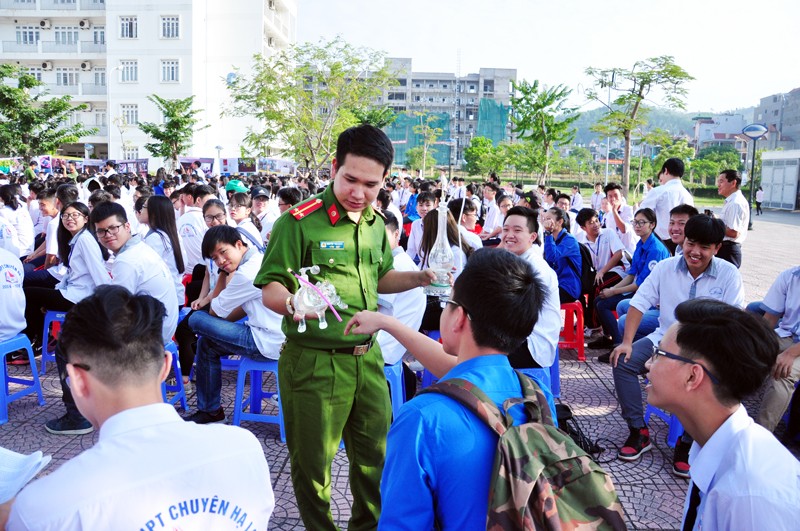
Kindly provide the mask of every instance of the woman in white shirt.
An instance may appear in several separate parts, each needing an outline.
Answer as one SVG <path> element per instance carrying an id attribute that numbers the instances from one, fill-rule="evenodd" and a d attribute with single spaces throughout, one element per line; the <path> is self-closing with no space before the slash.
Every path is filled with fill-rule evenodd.
<path id="1" fill-rule="evenodd" d="M 261 236 L 261 223 L 257 216 L 252 212 L 252 198 L 248 193 L 236 192 L 230 198 L 228 204 L 231 219 L 236 223 L 236 227 L 242 235 L 246 243 L 250 246 L 255 247 L 258 251 L 263 253 L 265 249 L 264 242 Z"/>
<path id="2" fill-rule="evenodd" d="M 154 250 L 165 262 L 173 278 L 180 308 L 186 304 L 185 295 L 185 289 L 182 281 L 185 270 L 185 265 L 183 257 L 184 252 L 177 231 L 177 226 L 174 215 L 174 209 L 171 200 L 164 196 L 157 195 L 146 198 L 146 203 L 141 210 L 140 223 L 147 224 L 148 230 L 144 236 L 143 241 Z"/>
<path id="3" fill-rule="evenodd" d="M 19 244 L 19 256 L 24 257 L 33 252 L 34 248 L 34 225 L 27 207 L 21 203 L 17 194 L 18 186 L 9 184 L 0 186 L 0 201 L 4 205 L 0 209 L 0 216 L 7 220 L 16 230 Z"/>
<path id="4" fill-rule="evenodd" d="M 107 251 L 99 245 L 93 230 L 89 225 L 89 208 L 81 202 L 74 202 L 65 206 L 61 213 L 61 222 L 57 234 L 59 259 L 66 269 L 66 274 L 54 289 L 42 287 L 28 287 L 24 288 L 26 299 L 26 315 L 27 327 L 25 332 L 32 342 L 43 333 L 44 316 L 42 310 L 67 311 L 74 305 L 93 293 L 98 285 L 110 283 L 111 279 L 104 262 L 108 257 Z M 43 337 L 43 342 L 48 339 Z"/>

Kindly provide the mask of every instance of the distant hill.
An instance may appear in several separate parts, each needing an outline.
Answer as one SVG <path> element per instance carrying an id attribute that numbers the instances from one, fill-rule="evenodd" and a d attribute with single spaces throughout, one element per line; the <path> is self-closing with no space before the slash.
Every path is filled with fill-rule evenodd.
<path id="1" fill-rule="evenodd" d="M 676 136 L 684 134 L 693 137 L 694 123 L 691 119 L 699 113 L 680 112 L 659 108 L 651 108 L 648 118 L 647 129 L 661 128 Z M 583 112 L 580 117 L 574 124 L 577 129 L 577 132 L 574 143 L 587 145 L 593 140 L 600 142 L 605 140 L 603 136 L 591 130 L 592 126 L 605 114 L 602 108 Z"/>

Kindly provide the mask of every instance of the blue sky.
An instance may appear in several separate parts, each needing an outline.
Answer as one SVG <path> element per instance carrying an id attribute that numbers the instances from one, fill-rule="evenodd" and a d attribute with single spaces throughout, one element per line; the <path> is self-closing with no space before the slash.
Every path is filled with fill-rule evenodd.
<path id="1" fill-rule="evenodd" d="M 758 2 L 738 0 L 549 0 L 299 0 L 297 34 L 298 42 L 332 38 L 339 34 L 352 44 L 383 50 L 393 57 L 412 57 L 415 71 L 456 72 L 460 49 L 460 73 L 476 72 L 481 67 L 518 68 L 518 78 L 537 79 L 548 85 L 562 83 L 574 89 L 573 104 L 584 105 L 583 89 L 591 82 L 584 73 L 585 67 L 631 67 L 635 61 L 658 55 L 674 55 L 676 62 L 697 79 L 688 85 L 687 110 L 719 112 L 758 104 L 758 98 L 800 87 L 800 47 L 795 39 L 800 21 L 800 0 L 762 0 Z"/>

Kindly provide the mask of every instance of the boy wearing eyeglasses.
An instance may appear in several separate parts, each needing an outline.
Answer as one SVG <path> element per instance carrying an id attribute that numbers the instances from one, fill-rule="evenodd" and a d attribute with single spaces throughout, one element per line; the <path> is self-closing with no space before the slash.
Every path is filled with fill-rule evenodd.
<path id="1" fill-rule="evenodd" d="M 627 316 L 622 343 L 613 350 L 610 357 L 615 386 L 623 417 L 628 425 L 630 433 L 617 455 L 620 460 L 637 461 L 642 454 L 652 449 L 649 430 L 645 422 L 639 376 L 646 373 L 645 364 L 669 327 L 675 322 L 674 309 L 683 301 L 699 298 L 715 299 L 742 308 L 744 303 L 744 291 L 739 271 L 731 264 L 715 257 L 724 237 L 725 229 L 723 221 L 704 215 L 699 215 L 687 220 L 684 230 L 683 254 L 658 262 L 633 296 Z M 673 459 L 673 474 L 685 478 L 689 476 L 688 452 L 691 443 L 687 435 L 676 447 Z M 634 342 L 634 338 L 644 313 L 656 306 L 660 307 L 659 325 L 654 332 Z"/>

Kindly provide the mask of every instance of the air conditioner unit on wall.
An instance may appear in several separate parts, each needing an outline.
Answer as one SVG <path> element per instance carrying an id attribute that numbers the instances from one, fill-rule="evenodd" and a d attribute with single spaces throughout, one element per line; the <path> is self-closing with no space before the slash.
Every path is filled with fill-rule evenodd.
<path id="1" fill-rule="evenodd" d="M 91 103 L 86 103 L 84 104 L 86 107 L 83 112 L 91 112 L 93 111 L 93 107 Z"/>
<path id="2" fill-rule="evenodd" d="M 275 0 L 268 0 L 268 8 L 271 10 L 276 10 L 276 4 Z"/>
<path id="3" fill-rule="evenodd" d="M 81 70 L 86 71 L 88 71 L 92 69 L 92 63 L 89 61 L 82 61 L 80 65 Z"/>
<path id="4" fill-rule="evenodd" d="M 269 47 L 273 47 L 275 46 L 275 42 L 274 37 L 268 37 L 268 39 L 267 43 Z"/>
<path id="5" fill-rule="evenodd" d="M 49 19 L 41 19 L 39 23 L 41 29 L 50 29 L 51 27 L 51 23 Z"/>
<path id="6" fill-rule="evenodd" d="M 46 62 L 42 62 L 41 66 L 42 70 L 52 70 L 53 68 L 53 63 L 50 61 L 44 61 Z"/>
<path id="7" fill-rule="evenodd" d="M 91 22 L 87 19 L 83 19 L 79 21 L 79 25 L 80 29 L 87 30 L 91 28 Z"/>

